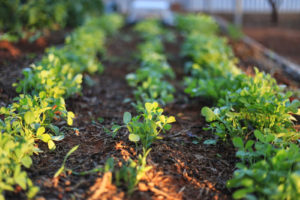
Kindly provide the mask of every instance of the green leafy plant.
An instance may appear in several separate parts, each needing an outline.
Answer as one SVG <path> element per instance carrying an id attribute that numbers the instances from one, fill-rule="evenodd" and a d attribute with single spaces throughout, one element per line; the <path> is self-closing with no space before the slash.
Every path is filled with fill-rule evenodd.
<path id="1" fill-rule="evenodd" d="M 253 134 L 255 129 L 263 133 L 271 133 L 275 136 L 274 140 L 288 142 L 297 139 L 299 136 L 293 128 L 294 124 L 293 121 L 295 120 L 291 114 L 293 113 L 297 113 L 300 106 L 300 102 L 296 101 L 290 102 L 289 98 L 291 94 L 285 94 L 281 93 L 281 89 L 276 85 L 276 81 L 268 75 L 261 73 L 256 70 L 256 75 L 254 78 L 250 77 L 244 77 L 244 81 L 240 83 L 238 90 L 228 92 L 225 99 L 219 99 L 218 104 L 222 107 L 211 110 L 208 108 L 203 108 L 202 113 L 206 118 L 208 122 L 212 122 L 210 125 L 210 129 L 214 131 L 219 136 L 222 138 L 239 136 L 251 138 L 251 132 Z"/>
<path id="2" fill-rule="evenodd" d="M 142 21 L 138 23 L 135 25 L 134 30 L 138 32 L 142 37 L 142 38 L 146 39 L 150 39 L 155 38 L 163 34 L 163 30 L 159 23 L 160 22 L 156 19 L 149 19 Z"/>
<path id="3" fill-rule="evenodd" d="M 48 144 L 49 149 L 55 149 L 55 144 L 53 141 L 57 140 L 61 140 L 63 137 L 63 133 L 59 131 L 59 128 L 53 124 L 52 125 L 53 121 L 66 120 L 68 125 L 72 125 L 74 116 L 73 112 L 68 112 L 65 107 L 64 99 L 60 98 L 47 98 L 45 92 L 41 92 L 39 96 L 20 95 L 20 97 L 14 99 L 17 101 L 7 108 L 3 107 L 0 110 L 0 114 L 4 116 L 4 121 L 0 121 L 2 122 L 1 130 L 6 131 L 12 135 L 21 136 L 29 139 L 33 138 L 36 140 L 40 140 Z"/>
<path id="4" fill-rule="evenodd" d="M 199 14 L 190 14 L 186 15 L 177 15 L 176 18 L 176 27 L 180 30 L 184 32 L 189 34 L 193 32 L 195 32 L 208 35 L 212 35 L 217 33 L 219 28 L 218 25 L 215 20 L 211 17 L 207 15 Z"/>
<path id="5" fill-rule="evenodd" d="M 145 175 L 152 167 L 151 166 L 147 166 L 147 162 L 146 159 L 151 150 L 152 149 L 148 149 L 147 151 L 142 154 L 144 155 L 139 154 L 137 162 L 130 159 L 130 160 L 125 163 L 123 163 L 122 167 L 118 170 L 115 171 L 116 185 L 118 186 L 123 185 L 127 188 L 129 196 L 130 195 L 131 195 L 137 185 Z"/>
<path id="6" fill-rule="evenodd" d="M 284 149 L 273 149 L 272 155 L 268 156 L 261 160 L 253 164 L 248 167 L 242 163 L 237 164 L 238 169 L 235 171 L 234 176 L 226 185 L 230 188 L 240 188 L 233 193 L 233 198 L 238 199 L 297 199 L 300 194 L 299 189 L 300 173 L 300 150 L 297 145 L 291 144 L 290 148 Z M 259 151 L 266 151 L 270 148 L 260 148 Z"/>
<path id="7" fill-rule="evenodd" d="M 1 131 L 0 138 L 0 199 L 5 199 L 4 191 L 14 191 L 14 187 L 18 185 L 25 191 L 27 191 L 27 198 L 33 198 L 38 191 L 38 187 L 34 186 L 32 182 L 28 176 L 24 168 L 29 168 L 32 164 L 32 160 L 30 157 L 34 151 L 34 138 L 25 138 L 17 135 L 13 135 L 9 134 L 8 130 L 3 128 L 4 122 L 0 120 L 0 133 Z M 15 129 L 14 125 L 10 129 Z"/>
<path id="8" fill-rule="evenodd" d="M 161 138 L 159 135 L 160 133 L 171 129 L 171 123 L 175 122 L 175 118 L 173 116 L 167 117 L 163 114 L 163 109 L 159 107 L 157 101 L 152 103 L 146 103 L 144 108 L 142 114 L 135 117 L 131 118 L 131 114 L 127 112 L 124 113 L 124 122 L 126 126 L 130 133 L 129 136 L 129 140 L 136 143 L 141 142 L 143 148 L 148 149 L 153 142 L 157 139 Z"/>

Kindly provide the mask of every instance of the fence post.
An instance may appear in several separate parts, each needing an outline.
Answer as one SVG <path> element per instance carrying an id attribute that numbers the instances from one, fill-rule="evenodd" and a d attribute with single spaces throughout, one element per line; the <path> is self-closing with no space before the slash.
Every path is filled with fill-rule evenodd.
<path id="1" fill-rule="evenodd" d="M 240 27 L 242 26 L 243 16 L 243 0 L 235 0 L 235 6 L 234 19 L 234 23 L 235 25 Z"/>

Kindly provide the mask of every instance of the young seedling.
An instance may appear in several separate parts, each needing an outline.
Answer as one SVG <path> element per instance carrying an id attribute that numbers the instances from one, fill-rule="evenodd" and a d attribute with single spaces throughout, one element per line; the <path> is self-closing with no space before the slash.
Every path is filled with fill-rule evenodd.
<path id="1" fill-rule="evenodd" d="M 162 114 L 163 113 L 163 109 L 159 107 L 157 101 L 152 103 L 145 103 L 145 107 L 143 109 L 142 114 L 139 115 L 132 118 L 130 113 L 126 112 L 124 114 L 124 122 L 129 132 L 129 140 L 136 143 L 141 142 L 143 148 L 148 149 L 152 143 L 156 140 L 162 138 L 158 135 L 161 133 L 171 129 L 171 123 L 176 122 L 175 117 L 172 116 L 168 117 Z"/>

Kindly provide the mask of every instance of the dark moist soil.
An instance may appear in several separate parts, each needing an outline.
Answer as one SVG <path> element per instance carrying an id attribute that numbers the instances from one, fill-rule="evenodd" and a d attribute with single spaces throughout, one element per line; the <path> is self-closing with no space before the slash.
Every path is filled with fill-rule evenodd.
<path id="1" fill-rule="evenodd" d="M 80 130 L 76 133 L 73 129 L 66 130 L 65 139 L 57 143 L 57 150 L 50 152 L 44 143 L 38 145 L 45 152 L 33 157 L 34 164 L 27 172 L 35 184 L 41 188 L 36 198 L 40 200 L 49 199 L 151 199 L 231 199 L 231 193 L 225 186 L 226 181 L 231 178 L 236 161 L 235 152 L 231 145 L 225 146 L 221 144 L 213 145 L 203 145 L 205 140 L 214 138 L 212 133 L 202 131 L 206 121 L 200 116 L 201 107 L 210 104 L 201 99 L 190 99 L 185 95 L 181 84 L 183 73 L 183 62 L 179 57 L 180 42 L 181 38 L 177 38 L 178 42 L 171 44 L 166 44 L 166 51 L 169 61 L 177 75 L 177 79 L 172 81 L 177 90 L 174 103 L 165 106 L 165 114 L 175 116 L 177 121 L 168 133 L 162 134 L 163 138 L 152 144 L 152 149 L 147 161 L 152 168 L 143 179 L 131 196 L 127 195 L 125 188 L 113 186 L 108 180 L 109 174 L 94 174 L 82 176 L 67 175 L 54 179 L 53 176 L 60 167 L 67 152 L 74 146 L 80 144 L 79 149 L 67 160 L 67 167 L 77 171 L 84 171 L 92 169 L 97 166 L 102 166 L 108 158 L 113 157 L 118 162 L 129 158 L 136 159 L 135 145 L 128 140 L 128 133 L 127 129 L 122 129 L 115 138 L 105 132 L 103 127 L 110 128 L 113 123 L 122 125 L 122 117 L 124 112 L 128 111 L 136 116 L 136 111 L 128 100 L 134 101 L 133 89 L 128 86 L 125 78 L 126 74 L 135 70 L 139 65 L 135 58 L 136 52 L 136 46 L 139 41 L 127 27 L 107 42 L 107 54 L 104 59 L 105 70 L 103 74 L 92 76 L 95 84 L 91 87 L 86 85 L 83 86 L 82 94 L 67 100 L 68 109 L 77 114 L 74 126 Z M 6 194 L 8 199 L 25 199 L 24 192 Z M 103 118 L 103 123 L 98 122 L 98 118 Z"/>

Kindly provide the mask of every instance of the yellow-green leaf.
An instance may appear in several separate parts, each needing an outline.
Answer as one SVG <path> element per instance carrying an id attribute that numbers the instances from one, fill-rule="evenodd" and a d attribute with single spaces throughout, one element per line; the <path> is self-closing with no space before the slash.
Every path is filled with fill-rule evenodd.
<path id="1" fill-rule="evenodd" d="M 51 150 L 55 149 L 56 147 L 55 143 L 51 140 L 49 140 L 48 143 L 48 148 Z"/>
<path id="2" fill-rule="evenodd" d="M 174 116 L 170 116 L 169 118 L 168 116 L 167 123 L 171 123 L 176 122 L 176 120 Z"/>
<path id="3" fill-rule="evenodd" d="M 25 113 L 24 118 L 26 124 L 32 124 L 35 120 L 34 113 L 30 111 L 29 111 Z"/>
<path id="4" fill-rule="evenodd" d="M 45 132 L 45 128 L 43 127 L 39 127 L 36 134 L 38 135 L 36 136 L 40 136 Z"/>

